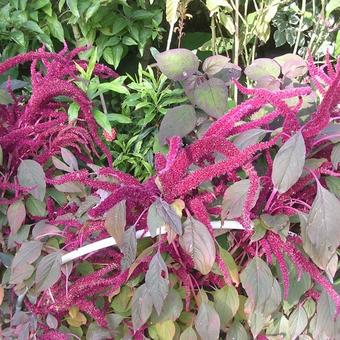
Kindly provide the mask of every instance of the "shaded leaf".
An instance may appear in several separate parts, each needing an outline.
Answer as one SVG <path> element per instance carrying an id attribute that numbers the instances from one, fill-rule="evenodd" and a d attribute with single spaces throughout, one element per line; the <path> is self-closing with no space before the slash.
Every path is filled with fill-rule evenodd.
<path id="1" fill-rule="evenodd" d="M 122 200 L 109 210 L 106 214 L 104 225 L 109 234 L 116 240 L 118 246 L 121 246 L 123 241 L 123 237 L 126 224 L 126 201 Z"/>
<path id="2" fill-rule="evenodd" d="M 248 340 L 249 338 L 249 337 L 245 329 L 242 324 L 238 321 L 234 321 L 234 322 L 230 328 L 227 333 L 226 340 Z"/>
<path id="3" fill-rule="evenodd" d="M 61 148 L 61 154 L 63 159 L 66 164 L 74 170 L 79 170 L 78 165 L 77 159 L 76 158 L 72 153 L 72 152 L 65 148 Z"/>
<path id="4" fill-rule="evenodd" d="M 234 183 L 226 189 L 223 197 L 222 208 L 222 219 L 233 219 L 242 216 L 243 212 L 243 208 L 246 201 L 248 192 L 250 185 L 250 179 L 246 179 Z M 257 190 L 256 196 L 251 207 L 252 209 L 255 205 L 259 194 L 259 190 Z"/>
<path id="5" fill-rule="evenodd" d="M 331 154 L 331 159 L 333 166 L 334 169 L 337 169 L 338 165 L 340 162 L 340 142 L 333 147 Z"/>
<path id="6" fill-rule="evenodd" d="M 176 321 L 179 317 L 183 309 L 183 304 L 182 299 L 180 295 L 177 290 L 173 289 L 170 289 L 167 296 L 165 300 L 160 314 L 158 316 L 157 313 L 153 313 L 151 317 L 151 320 L 153 324 L 164 321 L 169 320 Z"/>
<path id="7" fill-rule="evenodd" d="M 42 247 L 42 243 L 39 241 L 25 241 L 21 246 L 17 253 L 16 253 L 12 262 L 12 268 L 24 266 L 26 263 L 31 264 L 36 261 L 39 257 L 41 253 Z"/>
<path id="8" fill-rule="evenodd" d="M 190 105 L 181 105 L 173 108 L 167 109 L 166 113 L 160 125 L 159 132 L 159 141 L 162 145 L 165 144 L 168 137 L 177 136 L 183 137 L 190 133 L 195 127 L 197 119 L 196 114 L 194 108 Z"/>
<path id="9" fill-rule="evenodd" d="M 245 269 L 241 272 L 240 276 L 242 285 L 245 290 L 255 309 L 263 306 L 269 298 L 271 294 L 274 281 L 271 271 L 267 264 L 260 258 L 256 256 L 248 263 Z"/>
<path id="10" fill-rule="evenodd" d="M 227 105 L 228 93 L 226 84 L 221 80 L 216 78 L 212 78 L 204 81 L 196 86 L 194 92 L 194 96 L 195 104 L 209 115 L 215 118 L 221 117 L 227 110 Z"/>
<path id="11" fill-rule="evenodd" d="M 33 216 L 37 216 L 42 217 L 46 216 L 47 212 L 46 209 L 46 204 L 44 201 L 40 201 L 31 196 L 29 196 L 25 202 L 28 213 L 32 215 Z"/>
<path id="12" fill-rule="evenodd" d="M 289 189 L 297 182 L 300 177 L 302 173 L 305 162 L 306 150 L 305 143 L 301 132 L 296 133 L 296 134 L 289 138 L 279 150 L 274 159 L 273 163 L 272 180 L 275 187 L 280 194 L 285 193 Z"/>
<path id="13" fill-rule="evenodd" d="M 169 79 L 178 81 L 183 80 L 195 73 L 198 69 L 199 61 L 197 57 L 194 53 L 189 50 L 181 48 L 177 48 L 179 49 L 174 49 L 157 54 L 156 58 L 157 64 L 160 69 Z"/>
<path id="14" fill-rule="evenodd" d="M 153 238 L 157 235 L 157 229 L 162 227 L 166 225 L 170 227 L 174 231 L 181 236 L 182 232 L 182 227 L 181 218 L 176 212 L 175 208 L 170 205 L 166 202 L 161 199 L 156 199 L 149 208 L 147 218 L 147 222 L 150 233 Z"/>
<path id="15" fill-rule="evenodd" d="M 17 173 L 19 184 L 24 187 L 32 187 L 32 190 L 29 192 L 38 200 L 43 201 L 46 192 L 46 188 L 45 175 L 43 169 L 39 163 L 33 160 L 22 160 L 18 168 L 18 175 Z"/>
<path id="16" fill-rule="evenodd" d="M 204 275 L 208 274 L 210 272 L 215 261 L 216 254 L 216 250 L 214 240 L 210 234 L 206 226 L 199 221 L 195 219 L 190 215 L 184 223 L 184 232 L 182 236 L 180 236 L 179 241 L 181 246 L 186 253 L 192 257 L 195 267 L 198 270 Z"/>
<path id="17" fill-rule="evenodd" d="M 238 310 L 239 306 L 239 297 L 236 289 L 232 286 L 226 286 L 222 288 L 217 290 L 213 293 L 214 299 L 214 305 L 216 310 L 219 315 L 222 328 L 225 328 L 236 314 Z"/>
<path id="18" fill-rule="evenodd" d="M 10 205 L 8 208 L 7 213 L 7 217 L 9 225 L 11 229 L 11 235 L 15 235 L 23 223 L 24 223 L 26 215 L 26 210 L 23 201 L 19 200 Z"/>
<path id="19" fill-rule="evenodd" d="M 220 319 L 218 314 L 214 308 L 206 302 L 202 302 L 199 308 L 198 313 L 195 320 L 195 327 L 199 335 L 203 339 L 208 339 L 210 340 L 219 339 L 220 327 Z"/>
<path id="20" fill-rule="evenodd" d="M 169 279 L 168 270 L 166 265 L 164 261 L 159 252 L 157 252 L 153 257 L 150 262 L 148 270 L 145 276 L 145 284 L 148 290 L 157 313 L 160 314 L 165 300 L 167 296 L 169 289 Z"/>
<path id="21" fill-rule="evenodd" d="M 229 64 L 230 59 L 231 58 L 220 55 L 215 55 L 205 59 L 202 66 L 202 70 L 207 74 L 210 76 L 212 76 L 219 72 L 225 68 L 227 68 Z"/>
<path id="22" fill-rule="evenodd" d="M 243 150 L 247 147 L 251 145 L 253 145 L 259 142 L 263 139 L 266 134 L 266 131 L 261 129 L 253 129 L 246 131 L 237 135 L 233 142 L 238 149 Z"/>
<path id="23" fill-rule="evenodd" d="M 326 179 L 326 182 L 327 186 L 332 193 L 336 195 L 339 200 L 340 198 L 340 178 L 338 177 L 332 176 L 328 176 L 324 179 Z"/>
<path id="24" fill-rule="evenodd" d="M 292 313 L 289 318 L 289 328 L 291 339 L 294 340 L 303 332 L 306 327 L 308 322 L 308 318 L 306 313 L 303 307 L 302 306 L 298 306 Z"/>
<path id="25" fill-rule="evenodd" d="M 121 245 L 120 249 L 124 256 L 123 257 L 121 263 L 122 271 L 124 271 L 129 268 L 134 261 L 136 257 L 137 251 L 137 247 L 136 230 L 134 226 L 132 226 L 124 232 L 122 245 Z"/>
<path id="26" fill-rule="evenodd" d="M 316 197 L 314 201 L 308 217 L 306 228 L 306 236 L 311 244 L 312 252 L 305 249 L 312 259 L 320 268 L 325 269 L 340 243 L 340 231 L 339 227 L 340 215 L 340 201 L 330 192 L 319 184 L 318 184 Z"/>
<path id="27" fill-rule="evenodd" d="M 264 88 L 272 91 L 277 90 L 279 90 L 281 85 L 281 81 L 278 79 L 272 76 L 264 76 L 260 78 L 259 78 L 256 83 L 256 88 Z"/>
<path id="28" fill-rule="evenodd" d="M 48 314 L 46 318 L 46 322 L 48 327 L 53 329 L 57 329 L 58 327 L 58 321 L 52 314 Z"/>
<path id="29" fill-rule="evenodd" d="M 146 323 L 150 316 L 152 311 L 152 299 L 145 284 L 143 284 L 134 292 L 132 300 L 132 309 L 131 307 L 133 328 L 135 331 L 137 330 Z"/>
<path id="30" fill-rule="evenodd" d="M 60 252 L 54 252 L 49 254 L 42 258 L 42 259 L 38 264 L 35 278 L 36 290 L 38 293 L 47 289 L 51 287 L 55 283 L 57 282 L 61 275 L 61 256 Z"/>

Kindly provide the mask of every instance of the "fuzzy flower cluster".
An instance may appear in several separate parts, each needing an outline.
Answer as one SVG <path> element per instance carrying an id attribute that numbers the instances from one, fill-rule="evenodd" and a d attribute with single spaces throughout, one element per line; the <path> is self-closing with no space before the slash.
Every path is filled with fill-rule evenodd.
<path id="1" fill-rule="evenodd" d="M 285 298 L 287 298 L 289 289 L 289 273 L 285 258 L 287 254 L 299 272 L 304 271 L 310 274 L 313 280 L 323 286 L 340 310 L 340 297 L 316 265 L 312 263 L 302 251 L 300 236 L 284 239 L 270 231 L 261 241 L 251 243 L 251 223 L 263 213 L 294 215 L 299 211 L 306 212 L 316 196 L 316 184 L 313 177 L 326 173 L 338 175 L 332 168 L 330 148 L 322 148 L 322 157 L 327 160 L 312 174 L 300 178 L 285 194 L 273 196 L 273 184 L 270 179 L 273 163 L 271 151 L 276 150 L 278 141 L 285 140 L 301 130 L 308 152 L 329 140 L 320 141 L 320 133 L 333 120 L 339 118 L 340 86 L 340 62 L 334 69 L 328 59 L 325 66 L 318 68 L 310 57 L 308 63 L 312 83 L 323 96 L 323 100 L 307 123 L 301 123 L 298 116 L 304 98 L 313 90 L 308 86 L 271 91 L 264 89 L 248 89 L 235 82 L 238 89 L 250 98 L 234 108 L 211 125 L 202 138 L 184 147 L 179 136 L 168 139 L 169 150 L 167 155 L 155 154 L 156 175 L 141 183 L 132 176 L 108 167 L 99 168 L 94 172 L 82 170 L 54 178 L 52 172 L 47 175 L 47 184 L 56 185 L 78 182 L 85 186 L 97 200 L 88 210 L 88 218 L 85 222 L 76 217 L 77 206 L 54 207 L 54 203 L 50 202 L 48 212 L 49 224 L 63 226 L 64 249 L 68 251 L 108 236 L 104 223 L 107 212 L 122 200 L 126 202 L 127 225 L 135 225 L 138 230 L 148 230 L 146 212 L 152 203 L 160 197 L 169 204 L 180 198 L 185 204 L 184 214 L 193 216 L 207 227 L 208 231 L 213 235 L 210 221 L 221 214 L 220 200 L 229 186 L 245 177 L 249 179 L 249 186 L 243 205 L 242 216 L 238 219 L 246 230 L 234 234 L 235 245 L 246 252 L 239 266 L 244 265 L 244 258 L 250 258 L 258 254 L 265 254 L 269 263 L 275 257 L 281 271 Z M 0 66 L 0 73 L 21 62 L 32 61 L 32 80 L 33 94 L 26 106 L 19 105 L 14 97 L 14 105 L 4 107 L 3 121 L 0 132 L 0 142 L 6 153 L 16 154 L 16 159 L 32 156 L 43 163 L 62 146 L 71 146 L 77 156 L 81 154 L 80 143 L 93 147 L 92 139 L 111 161 L 111 155 L 96 134 L 94 121 L 91 112 L 91 104 L 84 94 L 70 82 L 70 78 L 76 77 L 76 70 L 72 59 L 76 54 L 65 50 L 56 55 L 40 51 L 31 53 L 11 59 Z M 107 327 L 106 315 L 109 310 L 109 303 L 99 310 L 95 302 L 97 295 L 109 297 L 118 288 L 131 279 L 146 271 L 151 258 L 148 254 L 137 263 L 132 273 L 120 270 L 121 253 L 112 249 L 106 249 L 89 257 L 92 263 L 101 264 L 102 268 L 84 277 L 74 273 L 67 277 L 63 276 L 47 293 L 43 293 L 34 305 L 25 299 L 26 307 L 41 318 L 52 313 L 60 323 L 73 305 L 96 320 L 101 327 Z M 177 238 L 169 245 L 165 236 L 159 240 L 159 249 L 170 254 L 176 265 L 169 269 L 180 281 L 185 291 L 186 309 L 190 310 L 190 298 L 197 286 L 223 286 L 232 284 L 229 272 L 218 252 L 216 256 L 216 263 L 223 276 L 214 273 L 204 276 L 194 270 L 192 258 L 183 252 Z M 239 150 L 232 141 L 232 137 L 255 128 L 269 129 L 272 122 L 278 119 L 282 122 L 282 130 L 273 136 Z M 80 105 L 82 117 L 87 125 L 60 127 L 66 124 L 67 118 L 62 109 L 64 105 L 52 100 L 61 95 L 69 97 Z M 265 106 L 273 107 L 272 111 L 260 118 L 251 121 L 249 117 Z M 115 76 L 110 71 L 102 67 L 96 67 L 98 75 Z M 260 158 L 266 165 L 263 173 L 255 166 Z M 44 73 L 36 71 L 38 60 L 46 66 Z M 290 106 L 286 103 L 293 97 L 297 98 L 297 104 Z M 142 334 L 137 331 L 133 336 L 138 337 Z M 53 330 L 50 337 L 57 336 Z"/>

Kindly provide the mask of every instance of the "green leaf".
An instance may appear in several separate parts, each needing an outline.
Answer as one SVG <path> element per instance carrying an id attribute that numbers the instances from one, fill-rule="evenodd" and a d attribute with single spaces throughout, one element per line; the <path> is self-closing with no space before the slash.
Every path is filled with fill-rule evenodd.
<path id="1" fill-rule="evenodd" d="M 118 246 L 121 246 L 123 242 L 124 234 L 126 223 L 126 200 L 122 200 L 111 208 L 106 214 L 104 225 L 109 234 L 116 240 Z"/>
<path id="2" fill-rule="evenodd" d="M 126 77 L 120 76 L 112 81 L 99 84 L 97 88 L 99 90 L 98 91 L 102 92 L 111 91 L 127 95 L 131 94 L 130 93 L 128 89 L 124 84 L 124 79 L 125 81 Z"/>
<path id="3" fill-rule="evenodd" d="M 26 211 L 25 206 L 22 200 L 18 200 L 10 205 L 8 208 L 7 213 L 7 217 L 9 225 L 11 230 L 11 234 L 14 235 L 16 234 L 24 222 L 26 217 Z"/>
<path id="4" fill-rule="evenodd" d="M 157 64 L 161 71 L 163 73 L 170 79 L 179 81 L 187 78 L 194 74 L 198 70 L 199 62 L 198 58 L 194 53 L 187 49 L 179 48 L 159 53 L 156 57 Z"/>
<path id="5" fill-rule="evenodd" d="M 238 321 L 234 321 L 234 322 L 230 328 L 227 333 L 226 340 L 248 340 L 249 338 L 249 337 L 245 329 L 242 324 Z"/>
<path id="6" fill-rule="evenodd" d="M 323 290 L 317 303 L 316 320 L 315 324 L 315 328 L 313 331 L 313 339 L 336 339 L 338 332 L 337 325 L 339 324 L 340 318 L 339 314 L 336 316 L 336 307 L 334 302 L 330 296 Z M 337 318 L 334 320 L 335 316 Z"/>
<path id="7" fill-rule="evenodd" d="M 253 310 L 263 307 L 269 298 L 272 292 L 272 288 L 274 283 L 274 279 L 270 270 L 267 264 L 260 258 L 256 256 L 248 263 L 246 267 L 242 272 L 240 276 L 242 285 L 246 292 L 254 307 Z"/>
<path id="8" fill-rule="evenodd" d="M 28 197 L 25 203 L 26 203 L 26 206 L 28 213 L 34 216 L 38 216 L 42 217 L 46 216 L 47 213 L 46 208 L 46 203 L 42 201 L 40 201 L 31 196 L 29 197 Z"/>
<path id="9" fill-rule="evenodd" d="M 233 286 L 226 286 L 222 288 L 217 290 L 213 293 L 214 299 L 214 305 L 216 310 L 219 315 L 221 323 L 221 327 L 225 329 L 237 312 L 239 307 L 239 297 L 236 288 Z"/>
<path id="10" fill-rule="evenodd" d="M 136 257 L 137 251 L 137 247 L 136 230 L 134 226 L 132 226 L 124 232 L 122 245 L 121 245 L 120 249 L 124 256 L 123 257 L 121 263 L 122 271 L 124 271 L 129 268 L 134 261 Z"/>
<path id="11" fill-rule="evenodd" d="M 178 18 L 178 14 L 177 11 L 180 1 L 181 0 L 166 0 L 166 19 L 169 24 L 172 25 L 176 22 Z"/>
<path id="12" fill-rule="evenodd" d="M 340 178 L 338 177 L 332 176 L 328 176 L 324 179 L 326 179 L 326 182 L 327 186 L 332 193 L 336 195 L 339 200 L 340 198 Z"/>
<path id="13" fill-rule="evenodd" d="M 199 335 L 203 339 L 208 339 L 210 340 L 219 339 L 220 327 L 220 319 L 218 314 L 212 306 L 206 302 L 202 302 L 199 308 L 198 313 L 195 320 L 195 327 Z"/>
<path id="14" fill-rule="evenodd" d="M 109 64 L 114 66 L 114 68 L 117 68 L 119 65 L 123 55 L 124 51 L 124 49 L 122 45 L 120 44 L 113 47 L 107 47 L 104 49 L 103 56 L 105 61 Z"/>
<path id="15" fill-rule="evenodd" d="M 220 246 L 218 246 L 219 248 L 219 253 L 229 272 L 229 274 L 233 282 L 238 286 L 240 282 L 239 279 L 238 268 L 233 257 L 232 256 L 228 251 L 224 249 Z"/>
<path id="16" fill-rule="evenodd" d="M 154 313 L 151 316 L 151 322 L 154 324 L 164 321 L 169 320 L 176 321 L 179 317 L 183 309 L 183 303 L 180 295 L 177 290 L 173 289 L 170 289 L 166 298 L 163 304 L 163 306 L 160 314 Z"/>
<path id="17" fill-rule="evenodd" d="M 146 284 L 143 284 L 134 292 L 132 300 L 132 309 L 131 307 L 133 328 L 135 331 L 137 330 L 146 323 L 150 316 L 152 311 L 152 299 L 146 286 Z"/>
<path id="18" fill-rule="evenodd" d="M 73 102 L 73 103 L 70 104 L 68 110 L 68 116 L 69 122 L 74 122 L 72 121 L 77 120 L 78 116 L 78 115 L 80 108 L 78 104 Z"/>
<path id="19" fill-rule="evenodd" d="M 71 12 L 75 17 L 79 17 L 80 15 L 78 9 L 78 0 L 66 0 L 66 3 Z"/>
<path id="20" fill-rule="evenodd" d="M 273 164 L 272 179 L 274 186 L 280 194 L 284 193 L 288 190 L 297 182 L 300 177 L 302 173 L 305 162 L 306 150 L 305 143 L 301 132 L 298 132 L 287 140 L 284 144 L 279 150 L 274 159 Z"/>
<path id="21" fill-rule="evenodd" d="M 100 1 L 95 1 L 90 5 L 86 11 L 85 20 L 86 22 L 97 12 L 101 5 Z"/>
<path id="22" fill-rule="evenodd" d="M 40 27 L 36 22 L 29 20 L 22 25 L 22 27 L 32 32 L 40 34 L 44 34 L 43 30 Z"/>
<path id="23" fill-rule="evenodd" d="M 52 15 L 54 16 L 49 17 L 47 16 L 46 18 L 47 22 L 50 32 L 52 35 L 53 36 L 61 42 L 65 42 L 63 26 L 62 25 L 55 14 Z"/>
<path id="24" fill-rule="evenodd" d="M 328 17 L 334 10 L 335 10 L 339 8 L 340 8 L 340 4 L 338 0 L 331 0 L 327 2 L 326 9 L 326 13 Z"/>
<path id="25" fill-rule="evenodd" d="M 159 252 L 157 252 L 153 257 L 150 262 L 148 270 L 145 276 L 145 283 L 151 297 L 154 306 L 158 315 L 160 314 L 165 300 L 167 296 L 169 289 L 169 283 L 168 270 L 166 265 L 164 261 Z"/>
<path id="26" fill-rule="evenodd" d="M 179 340 L 197 340 L 197 336 L 193 328 L 191 326 L 187 328 L 182 332 L 180 337 Z"/>
<path id="27" fill-rule="evenodd" d="M 30 193 L 38 200 L 43 201 L 46 191 L 46 187 L 45 176 L 44 171 L 41 165 L 37 162 L 33 160 L 22 160 L 18 168 L 18 172 L 17 173 L 19 184 L 24 187 L 33 187 Z"/>
<path id="28" fill-rule="evenodd" d="M 222 211 L 221 215 L 223 220 L 226 219 L 234 219 L 242 216 L 243 212 L 243 208 L 246 201 L 248 192 L 250 185 L 250 179 L 246 179 L 234 183 L 227 188 L 224 194 L 222 205 Z M 259 194 L 259 187 L 258 189 L 254 201 L 251 207 L 252 208 L 254 207 L 258 198 Z"/>
<path id="29" fill-rule="evenodd" d="M 61 256 L 60 252 L 54 252 L 49 254 L 42 258 L 42 259 L 38 264 L 36 272 L 35 280 L 36 288 L 37 293 L 41 292 L 49 288 L 58 281 L 61 275 Z"/>
<path id="30" fill-rule="evenodd" d="M 192 257 L 195 267 L 199 271 L 204 275 L 206 275 L 210 272 L 215 261 L 216 254 L 216 250 L 214 240 L 210 234 L 206 226 L 191 216 L 190 215 L 184 223 L 184 233 L 180 237 L 179 241 L 181 246 L 186 253 Z"/>
<path id="31" fill-rule="evenodd" d="M 305 235 L 310 243 L 311 248 L 304 246 L 305 251 L 310 255 L 312 259 L 320 268 L 325 269 L 332 257 L 335 253 L 340 244 L 340 231 L 339 227 L 340 215 L 340 201 L 330 192 L 319 184 L 318 183 L 317 194 L 309 214 L 305 231 L 306 231 Z"/>
<path id="32" fill-rule="evenodd" d="M 228 94 L 227 87 L 224 81 L 216 78 L 212 78 L 204 81 L 194 88 L 194 96 L 195 104 L 209 115 L 217 119 L 227 112 L 227 104 Z"/>
<path id="33" fill-rule="evenodd" d="M 222 6 L 227 12 L 231 12 L 233 9 L 227 0 L 206 0 L 206 5 L 211 14 L 217 12 Z"/>
<path id="34" fill-rule="evenodd" d="M 250 79 L 256 81 L 265 76 L 271 76 L 275 78 L 279 77 L 281 70 L 280 65 L 275 61 L 271 59 L 267 58 L 261 58 L 254 60 L 254 61 L 251 65 L 247 66 L 244 72 Z"/>
<path id="35" fill-rule="evenodd" d="M 158 234 L 157 229 L 164 226 L 168 226 L 179 235 L 183 233 L 182 228 L 181 218 L 176 212 L 174 208 L 165 201 L 161 199 L 156 199 L 149 208 L 147 218 L 147 223 L 151 236 L 154 237 Z"/>
<path id="36" fill-rule="evenodd" d="M 196 114 L 194 108 L 190 105 L 181 105 L 173 108 L 167 109 L 166 113 L 161 123 L 159 130 L 159 140 L 162 145 L 166 144 L 167 137 L 178 136 L 183 137 L 190 133 L 195 127 L 197 119 Z"/>
<path id="37" fill-rule="evenodd" d="M 116 122 L 122 124 L 131 124 L 132 122 L 131 118 L 126 116 L 122 114 L 119 114 L 111 113 L 107 115 L 110 122 Z"/>
<path id="38" fill-rule="evenodd" d="M 303 307 L 302 306 L 298 306 L 289 317 L 289 323 L 290 339 L 294 340 L 303 332 L 306 327 L 308 322 L 308 318 L 306 313 Z"/>
<path id="39" fill-rule="evenodd" d="M 118 35 L 116 34 L 120 32 L 121 32 L 128 24 L 129 23 L 125 18 L 121 17 L 118 17 L 114 19 L 112 25 L 111 32 L 110 32 L 112 36 Z"/>
<path id="40" fill-rule="evenodd" d="M 334 169 L 336 170 L 340 161 L 340 142 L 333 147 L 331 154 L 331 159 L 333 166 Z"/>
<path id="41" fill-rule="evenodd" d="M 111 135 L 112 129 L 110 122 L 107 115 L 99 110 L 98 109 L 94 109 L 96 110 L 93 110 L 93 114 L 94 118 L 100 127 L 101 127 L 107 132 Z"/>

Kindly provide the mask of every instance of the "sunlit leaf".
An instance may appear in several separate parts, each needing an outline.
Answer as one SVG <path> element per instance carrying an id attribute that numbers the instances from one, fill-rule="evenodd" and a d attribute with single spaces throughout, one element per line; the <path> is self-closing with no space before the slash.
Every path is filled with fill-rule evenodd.
<path id="1" fill-rule="evenodd" d="M 234 321 L 234 322 L 230 328 L 227 333 L 226 340 L 248 340 L 249 338 L 249 337 L 245 329 L 242 324 L 238 321 Z"/>
<path id="2" fill-rule="evenodd" d="M 251 65 L 247 66 L 245 70 L 244 71 L 247 76 L 248 77 L 253 80 L 256 81 L 262 77 L 265 76 L 271 76 L 275 78 L 276 78 L 280 75 L 281 69 L 279 64 L 275 61 L 271 59 L 267 58 L 259 58 L 254 61 Z"/>
<path id="3" fill-rule="evenodd" d="M 294 340 L 301 334 L 306 327 L 308 322 L 308 318 L 306 313 L 303 307 L 302 306 L 298 306 L 292 313 L 289 318 L 289 328 L 291 336 L 291 339 Z"/>
<path id="4" fill-rule="evenodd" d="M 195 73 L 198 69 L 199 61 L 197 57 L 194 53 L 189 50 L 181 48 L 177 48 L 179 49 L 174 49 L 160 53 L 156 57 L 157 64 L 160 69 L 169 79 L 178 81 L 183 80 Z"/>
<path id="5" fill-rule="evenodd" d="M 183 340 L 197 340 L 197 336 L 193 328 L 191 327 L 186 328 L 183 332 L 182 331 L 180 338 L 178 339 Z"/>
<path id="6" fill-rule="evenodd" d="M 195 320 L 195 327 L 199 335 L 203 339 L 208 339 L 210 340 L 219 339 L 220 327 L 220 319 L 218 314 L 212 306 L 206 302 L 202 302 L 199 308 L 198 313 Z"/>

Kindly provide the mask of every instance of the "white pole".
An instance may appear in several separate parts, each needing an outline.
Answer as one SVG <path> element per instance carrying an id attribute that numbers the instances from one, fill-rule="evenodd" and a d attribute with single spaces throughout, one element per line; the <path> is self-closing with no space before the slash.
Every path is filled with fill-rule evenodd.
<path id="1" fill-rule="evenodd" d="M 112 246 L 116 245 L 116 241 L 113 237 L 109 237 L 84 246 L 78 249 L 66 254 L 62 256 L 62 264 L 66 263 L 93 252 Z M 244 230 L 244 228 L 239 222 L 235 221 L 225 221 L 223 225 L 221 225 L 221 221 L 212 221 L 211 224 L 212 228 L 216 230 Z M 136 231 L 136 238 L 138 239 L 144 237 L 150 237 L 150 233 L 143 230 Z M 166 234 L 166 229 L 161 227 L 160 234 Z"/>

